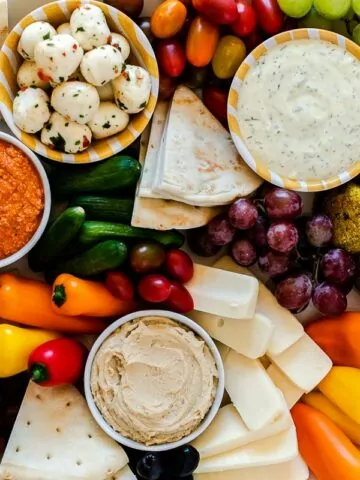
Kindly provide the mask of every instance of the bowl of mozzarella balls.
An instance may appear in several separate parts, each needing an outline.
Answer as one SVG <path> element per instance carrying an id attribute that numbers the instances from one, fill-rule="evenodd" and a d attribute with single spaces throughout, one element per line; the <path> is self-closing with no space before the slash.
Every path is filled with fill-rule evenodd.
<path id="1" fill-rule="evenodd" d="M 117 9 L 96 1 L 60 0 L 37 9 L 19 23 L 8 36 L 1 51 L 0 60 L 0 110 L 10 129 L 25 145 L 46 158 L 69 163 L 87 163 L 102 160 L 125 149 L 144 131 L 152 115 L 156 104 L 159 86 L 159 74 L 154 52 L 146 37 L 138 26 L 128 17 Z"/>

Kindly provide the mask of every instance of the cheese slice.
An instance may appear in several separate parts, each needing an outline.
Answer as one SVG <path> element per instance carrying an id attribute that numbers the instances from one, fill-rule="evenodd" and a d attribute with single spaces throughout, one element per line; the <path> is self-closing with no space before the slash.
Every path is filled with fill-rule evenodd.
<path id="1" fill-rule="evenodd" d="M 254 316 L 258 293 L 259 283 L 257 279 L 242 275 L 198 264 L 194 264 L 194 277 L 187 283 L 186 287 L 192 296 L 195 310 L 238 320 L 251 318 Z"/>
<path id="2" fill-rule="evenodd" d="M 279 305 L 275 297 L 260 281 L 259 283 L 259 290 L 256 308 L 255 309 L 256 313 L 265 315 L 273 323 L 274 331 L 267 348 L 269 354 L 277 355 L 284 351 L 300 339 L 304 332 L 304 328 L 296 318 L 286 309 Z M 213 265 L 216 268 L 238 273 L 242 275 L 254 276 L 249 270 L 236 264 L 229 256 L 224 256 Z"/>
<path id="3" fill-rule="evenodd" d="M 282 397 L 259 360 L 251 360 L 232 350 L 230 350 L 223 359 L 225 374 L 225 387 L 234 405 L 249 430 L 257 430 L 271 423 L 284 413 L 284 403 Z"/>
<path id="4" fill-rule="evenodd" d="M 288 379 L 288 378 L 276 365 L 272 364 L 266 369 L 268 374 L 276 386 L 281 390 L 283 394 L 288 407 L 290 409 L 298 402 L 305 392 Z"/>
<path id="5" fill-rule="evenodd" d="M 255 314 L 253 318 L 247 320 L 239 321 L 235 319 L 227 318 L 198 311 L 193 311 L 189 316 L 208 332 L 213 338 L 232 348 L 239 353 L 253 359 L 259 358 L 265 354 L 269 342 L 273 331 L 273 325 L 269 319 L 263 315 L 259 314 Z"/>
<path id="6" fill-rule="evenodd" d="M 262 467 L 247 468 L 227 471 L 202 474 L 197 474 L 194 476 L 194 480 L 308 480 L 309 476 L 309 470 L 302 458 L 298 456 L 293 460 L 287 462 L 274 465 L 269 465 Z"/>
<path id="7" fill-rule="evenodd" d="M 331 360 L 311 338 L 305 333 L 301 339 L 280 355 L 268 355 L 271 359 L 286 376 L 300 389 L 307 393 L 314 389 L 329 372 L 332 366 Z"/>
<path id="8" fill-rule="evenodd" d="M 198 467 L 195 472 L 197 474 L 216 472 L 273 465 L 290 461 L 294 459 L 298 456 L 298 448 L 296 430 L 294 425 L 287 430 L 276 435 L 228 452 L 218 455 L 200 460 Z"/>
<path id="9" fill-rule="evenodd" d="M 191 444 L 198 450 L 202 459 L 221 454 L 246 445 L 278 434 L 290 428 L 293 424 L 292 417 L 284 404 L 284 413 L 278 419 L 267 426 L 255 431 L 250 431 L 241 418 L 233 404 L 230 404 L 220 409 L 217 415 L 206 431 Z"/>

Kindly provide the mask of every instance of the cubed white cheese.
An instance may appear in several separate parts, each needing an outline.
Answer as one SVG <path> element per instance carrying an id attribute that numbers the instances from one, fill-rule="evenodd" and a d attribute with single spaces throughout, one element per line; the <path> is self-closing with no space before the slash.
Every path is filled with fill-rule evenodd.
<path id="1" fill-rule="evenodd" d="M 238 320 L 252 318 L 254 315 L 258 295 L 259 283 L 257 279 L 231 272 L 198 264 L 194 264 L 194 277 L 187 283 L 186 287 L 194 299 L 195 310 Z"/>
<path id="2" fill-rule="evenodd" d="M 227 318 L 198 311 L 193 311 L 189 316 L 201 326 L 215 339 L 232 348 L 239 353 L 253 359 L 259 358 L 265 354 L 269 342 L 273 331 L 273 325 L 269 319 L 263 315 L 259 314 L 255 314 L 253 318 L 247 320 L 239 321 L 235 319 Z"/>
<path id="3" fill-rule="evenodd" d="M 282 396 L 270 378 L 259 360 L 251 360 L 232 350 L 230 350 L 223 358 L 225 373 L 225 387 L 233 403 L 246 425 L 251 430 L 257 430 L 270 424 L 283 414 L 285 409 Z"/>
<path id="4" fill-rule="evenodd" d="M 201 460 L 195 472 L 199 474 L 247 468 L 273 465 L 290 461 L 294 459 L 298 456 L 298 447 L 295 426 L 275 436 L 258 441 L 237 449 L 232 450 L 226 453 Z M 239 475 L 239 480 L 242 478 Z"/>
<path id="5" fill-rule="evenodd" d="M 275 365 L 271 364 L 267 369 L 268 374 L 276 386 L 281 390 L 283 394 L 288 407 L 290 409 L 298 402 L 305 392 L 290 381 L 288 377 Z"/>
<path id="6" fill-rule="evenodd" d="M 271 359 L 286 376 L 300 389 L 307 393 L 314 389 L 328 373 L 332 367 L 332 363 L 330 359 L 312 339 L 305 333 L 295 344 L 279 355 L 268 355 Z"/>
<path id="7" fill-rule="evenodd" d="M 303 326 L 300 323 L 290 312 L 279 304 L 273 294 L 259 281 L 259 290 L 257 302 L 255 310 L 256 312 L 264 315 L 271 320 L 274 326 L 274 331 L 267 349 L 268 353 L 276 355 L 284 351 L 300 339 L 304 332 Z M 230 257 L 226 256 L 218 260 L 213 267 L 237 273 L 243 275 L 254 276 L 249 270 L 236 264 Z"/>

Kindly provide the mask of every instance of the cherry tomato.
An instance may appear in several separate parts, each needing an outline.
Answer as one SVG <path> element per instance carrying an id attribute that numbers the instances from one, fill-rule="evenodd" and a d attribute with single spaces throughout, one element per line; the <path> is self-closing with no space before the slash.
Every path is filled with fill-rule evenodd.
<path id="1" fill-rule="evenodd" d="M 170 250 L 166 253 L 165 268 L 166 272 L 173 278 L 178 281 L 182 283 L 186 283 L 193 277 L 194 273 L 194 267 L 193 262 L 189 255 L 185 251 L 174 249 Z"/>
<path id="2" fill-rule="evenodd" d="M 237 9 L 236 4 L 234 0 L 192 0 L 193 7 L 203 16 L 209 20 L 217 24 L 229 24 L 233 23 L 236 19 L 237 15 Z"/>
<path id="3" fill-rule="evenodd" d="M 159 42 L 156 48 L 156 56 L 159 64 L 160 70 L 168 76 L 172 77 L 176 77 L 180 76 L 183 72 L 186 64 L 186 58 L 184 50 L 181 44 L 178 40 L 174 39 L 167 40 L 163 40 Z"/>
<path id="4" fill-rule="evenodd" d="M 187 15 L 187 9 L 185 5 L 178 0 L 166 0 L 166 1 L 158 5 L 154 11 L 151 18 L 151 30 L 155 37 L 162 39 L 169 38 L 177 34 L 182 28 L 185 22 Z"/>
<path id="5" fill-rule="evenodd" d="M 185 287 L 179 283 L 175 282 L 171 282 L 170 293 L 166 301 L 166 306 L 171 310 L 180 313 L 188 313 L 194 309 L 194 303 L 191 295 Z"/>
<path id="6" fill-rule="evenodd" d="M 203 94 L 203 100 L 205 105 L 216 118 L 222 123 L 227 122 L 227 104 L 228 94 L 227 92 L 216 87 L 209 87 L 204 89 Z"/>
<path id="7" fill-rule="evenodd" d="M 260 44 L 265 40 L 263 33 L 258 30 L 256 30 L 253 32 L 244 39 L 246 44 L 247 50 L 249 53 L 253 50 Z"/>
<path id="8" fill-rule="evenodd" d="M 281 31 L 284 24 L 285 17 L 278 4 L 277 0 L 253 0 L 252 4 L 255 9 L 257 13 L 258 18 L 258 22 L 263 31 L 269 34 L 273 35 Z"/>
<path id="9" fill-rule="evenodd" d="M 138 20 L 138 25 L 148 39 L 150 43 L 152 43 L 154 39 L 154 36 L 151 30 L 150 18 L 148 17 L 143 17 Z"/>
<path id="10" fill-rule="evenodd" d="M 171 282 L 167 278 L 162 275 L 153 274 L 143 277 L 140 281 L 138 287 L 138 292 L 141 297 L 145 300 L 152 303 L 160 303 L 165 301 L 169 298 L 170 294 L 171 286 Z"/>
<path id="11" fill-rule="evenodd" d="M 159 100 L 166 100 L 170 98 L 173 94 L 177 86 L 177 83 L 175 78 L 170 77 L 160 74 L 159 83 Z"/>
<path id="12" fill-rule="evenodd" d="M 202 88 L 207 79 L 209 72 L 207 67 L 194 67 L 190 65 L 188 65 L 185 70 L 185 77 L 184 81 L 187 86 L 193 89 L 197 89 Z"/>
<path id="13" fill-rule="evenodd" d="M 127 15 L 132 18 L 137 18 L 140 14 L 143 9 L 144 4 L 144 0 L 105 0 L 105 3 L 121 11 Z"/>
<path id="14" fill-rule="evenodd" d="M 219 28 L 205 19 L 198 16 L 192 22 L 189 30 L 186 42 L 186 57 L 191 64 L 196 67 L 203 67 L 208 65 L 211 61 L 214 55 L 219 39 Z"/>
<path id="15" fill-rule="evenodd" d="M 147 273 L 153 271 L 155 271 L 161 267 L 165 260 L 165 251 L 161 246 L 157 244 L 143 243 L 135 246 L 132 250 L 130 254 L 129 262 L 132 269 L 135 273 Z"/>
<path id="16" fill-rule="evenodd" d="M 231 24 L 231 28 L 235 34 L 241 37 L 247 36 L 252 33 L 256 29 L 257 23 L 257 15 L 255 10 L 253 6 L 246 0 L 236 0 L 237 9 L 238 15 L 234 23 Z"/>
<path id="17" fill-rule="evenodd" d="M 124 301 L 132 301 L 134 298 L 134 287 L 130 279 L 122 272 L 113 271 L 107 273 L 106 278 L 106 286 L 111 293 L 116 297 Z"/>
<path id="18" fill-rule="evenodd" d="M 242 40 L 232 35 L 227 35 L 222 37 L 218 45 L 214 56 L 212 60 L 212 66 L 214 74 L 221 79 L 228 79 L 233 78 L 240 65 L 246 56 L 246 46 Z"/>

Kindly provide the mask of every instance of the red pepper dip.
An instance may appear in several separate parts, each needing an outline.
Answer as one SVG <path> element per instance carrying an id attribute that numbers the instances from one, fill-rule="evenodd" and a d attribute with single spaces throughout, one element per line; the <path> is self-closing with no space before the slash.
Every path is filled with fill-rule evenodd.
<path id="1" fill-rule="evenodd" d="M 34 166 L 23 151 L 11 144 L 0 140 L 0 260 L 8 257 L 18 251 L 27 244 L 34 234 L 40 223 L 44 207 L 44 192 L 41 180 Z"/>

